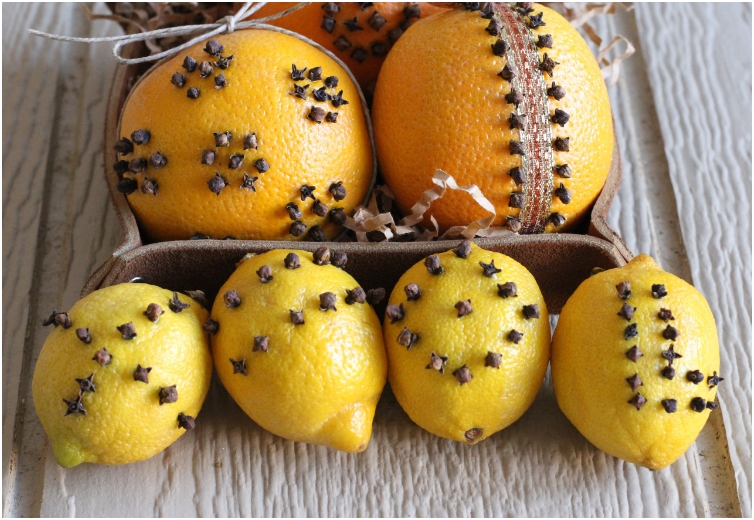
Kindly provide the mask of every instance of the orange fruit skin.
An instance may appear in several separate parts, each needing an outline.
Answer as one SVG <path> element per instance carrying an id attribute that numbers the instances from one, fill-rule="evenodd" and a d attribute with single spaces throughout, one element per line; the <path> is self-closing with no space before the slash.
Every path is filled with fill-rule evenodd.
<path id="1" fill-rule="evenodd" d="M 497 216 L 492 225 L 503 225 L 508 215 L 517 216 L 520 210 L 508 207 L 510 192 L 521 190 L 507 173 L 521 164 L 520 156 L 509 154 L 509 140 L 519 140 L 519 129 L 510 130 L 508 120 L 513 106 L 506 103 L 504 96 L 510 92 L 510 84 L 497 75 L 508 61 L 493 54 L 490 47 L 497 39 L 484 31 L 490 21 L 481 18 L 479 12 L 450 10 L 419 21 L 398 41 L 386 59 L 377 83 L 372 110 L 378 158 L 383 175 L 395 194 L 401 211 L 407 212 L 425 190 L 434 186 L 431 179 L 438 167 L 452 175 L 460 185 L 476 184 L 495 207 Z M 552 34 L 553 48 L 538 49 L 540 60 L 544 52 L 559 64 L 554 68 L 554 78 L 544 77 L 548 87 L 555 81 L 565 89 L 567 95 L 559 101 L 548 97 L 550 115 L 558 107 L 572 116 L 564 128 L 551 122 L 553 137 L 570 137 L 570 152 L 554 151 L 555 165 L 569 164 L 573 172 L 570 180 L 554 176 L 554 189 L 562 182 L 572 193 L 572 202 L 566 205 L 553 196 L 551 211 L 561 213 L 567 220 L 557 231 L 567 230 L 580 220 L 597 198 L 609 171 L 614 137 L 608 94 L 598 65 L 583 39 L 563 16 L 535 3 L 534 13 L 544 12 L 546 26 L 533 29 L 533 35 Z M 449 190 L 441 200 L 435 202 L 425 216 L 434 215 L 443 230 L 455 225 L 464 225 L 489 215 L 466 194 Z M 555 231 L 554 225 L 548 223 L 545 232 Z"/>
<path id="2" fill-rule="evenodd" d="M 198 63 L 216 60 L 203 51 L 203 43 L 187 49 L 155 68 L 135 87 L 125 105 L 120 122 L 120 136 L 129 137 L 136 129 L 146 129 L 152 134 L 148 144 L 135 146 L 135 152 L 119 158 L 130 160 L 135 157 L 147 158 L 159 150 L 168 160 L 167 165 L 156 170 L 150 166 L 142 173 L 124 175 L 134 178 L 140 186 L 145 176 L 158 182 L 157 195 L 144 194 L 139 188 L 127 197 L 144 233 L 153 241 L 187 239 L 198 232 L 212 238 L 261 239 L 296 239 L 289 232 L 292 222 L 285 208 L 289 202 L 295 202 L 303 214 L 301 221 L 309 227 L 320 225 L 329 239 L 335 237 L 342 229 L 312 212 L 313 199 L 301 200 L 300 189 L 304 184 L 316 187 L 314 195 L 330 208 L 341 207 L 349 214 L 366 198 L 373 177 L 373 155 L 367 123 L 357 89 L 343 68 L 319 50 L 297 38 L 268 30 L 245 30 L 214 38 L 225 47 L 223 56 L 235 55 L 231 65 L 224 71 L 216 67 L 211 77 L 201 80 L 198 69 L 190 74 L 181 66 L 186 55 L 191 55 Z M 305 100 L 292 95 L 291 63 L 300 68 L 322 66 L 323 72 L 321 81 L 298 81 L 300 85 L 311 84 Z M 334 108 L 330 102 L 317 102 L 311 95 L 311 91 L 324 85 L 324 78 L 331 75 L 339 77 L 339 84 L 333 93 L 340 91 L 349 104 Z M 339 113 L 336 123 L 323 122 L 318 124 L 307 118 L 312 106 Z M 230 183 L 218 195 L 210 190 L 207 183 L 218 172 Z M 331 184 L 341 180 L 347 191 L 345 199 L 336 203 L 328 189 Z M 216 147 L 213 132 L 233 134 L 229 147 Z M 256 191 L 240 188 L 244 173 L 259 177 L 255 184 Z M 259 149 L 243 150 L 244 135 L 256 133 Z M 186 75 L 186 86 L 178 88 L 169 82 L 176 71 Z M 203 150 L 218 151 L 213 165 L 201 164 Z M 229 169 L 231 154 L 244 154 L 241 169 Z M 258 158 L 264 158 L 270 165 L 269 171 L 259 174 L 253 165 Z M 223 72 L 229 85 L 217 91 L 213 77 Z M 196 99 L 187 98 L 187 88 L 199 87 L 202 94 Z"/>
<path id="3" fill-rule="evenodd" d="M 391 44 L 387 32 L 399 27 L 404 20 L 404 9 L 413 4 L 409 2 L 385 3 L 374 3 L 373 7 L 362 10 L 357 2 L 340 2 L 340 10 L 333 16 L 336 21 L 336 28 L 330 33 L 321 27 L 324 14 L 322 7 L 325 3 L 313 3 L 281 18 L 268 23 L 297 32 L 315 41 L 335 54 L 350 68 L 359 83 L 366 89 L 377 80 L 380 69 L 385 58 L 380 56 L 374 56 L 371 51 L 372 44 L 380 42 L 390 48 Z M 281 12 L 296 5 L 296 2 L 270 2 L 250 18 L 260 18 Z M 447 9 L 426 3 L 418 3 L 422 18 Z M 377 31 L 367 22 L 375 11 L 384 17 L 387 22 Z M 368 53 L 367 59 L 360 63 L 350 56 L 357 46 L 363 47 Z M 344 51 L 340 50 L 333 44 L 341 34 L 351 42 L 352 46 Z M 352 20 L 355 16 L 363 31 L 350 31 L 343 25 L 343 21 Z"/>

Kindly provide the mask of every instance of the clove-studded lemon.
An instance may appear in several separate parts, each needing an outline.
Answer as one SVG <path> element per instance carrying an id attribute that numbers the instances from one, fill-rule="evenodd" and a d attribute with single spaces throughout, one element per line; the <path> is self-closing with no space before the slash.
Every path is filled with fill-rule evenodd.
<path id="1" fill-rule="evenodd" d="M 192 237 L 323 241 L 335 237 L 354 208 L 364 201 L 372 182 L 374 163 L 368 123 L 357 87 L 343 68 L 323 52 L 296 37 L 271 30 L 248 29 L 221 36 L 186 49 L 152 69 L 135 86 L 125 104 L 119 126 L 120 138 L 114 147 L 119 159 L 113 167 L 121 178 L 117 188 L 126 195 L 143 232 L 151 240 L 188 239 Z"/>
<path id="2" fill-rule="evenodd" d="M 436 435 L 469 444 L 476 443 L 513 423 L 526 411 L 533 401 L 543 380 L 549 359 L 550 329 L 545 301 L 533 276 L 519 263 L 507 256 L 482 249 L 466 240 L 454 250 L 431 256 L 411 267 L 401 278 L 391 294 L 384 323 L 384 334 L 389 360 L 389 381 L 399 403 L 416 424 Z"/>
<path id="3" fill-rule="evenodd" d="M 552 342 L 552 376 L 555 393 L 560 408 L 577 429 L 594 445 L 606 452 L 627 461 L 654 469 L 664 468 L 679 458 L 696 439 L 711 411 L 719 407 L 715 402 L 717 384 L 724 379 L 719 375 L 719 348 L 714 317 L 704 297 L 690 284 L 663 270 L 648 255 L 639 255 L 625 266 L 596 274 L 582 283 L 563 308 Z"/>
<path id="4" fill-rule="evenodd" d="M 195 425 L 195 419 L 208 392 L 212 371 L 212 362 L 207 334 L 201 329 L 209 313 L 198 302 L 187 296 L 147 284 L 133 283 L 112 286 L 95 291 L 78 301 L 67 313 L 54 311 L 44 324 L 54 326 L 43 347 L 36 365 L 32 385 L 34 404 L 41 422 L 51 441 L 55 457 L 62 466 L 69 467 L 85 462 L 108 464 L 123 464 L 146 459 L 162 451 Z"/>
<path id="5" fill-rule="evenodd" d="M 322 246 L 313 253 L 295 250 L 274 250 L 244 259 L 220 290 L 212 309 L 212 325 L 216 332 L 212 339 L 213 358 L 220 380 L 233 398 L 249 417 L 266 430 L 290 440 L 317 444 L 348 452 L 365 451 L 370 438 L 375 409 L 386 380 L 387 363 L 379 320 L 370 303 L 376 303 L 384 297 L 383 289 L 364 291 L 350 275 L 341 269 L 347 258 Z"/>
<path id="6" fill-rule="evenodd" d="M 382 173 L 395 194 L 400 207 L 405 213 L 417 202 L 424 191 L 433 187 L 432 177 L 438 168 L 452 175 L 461 186 L 475 184 L 496 208 L 495 226 L 506 225 L 515 232 L 534 233 L 568 230 L 584 216 L 601 191 L 609 170 L 613 148 L 613 127 L 607 91 L 598 65 L 582 37 L 561 15 L 539 4 L 478 4 L 468 4 L 419 20 L 395 44 L 382 67 L 376 87 L 373 110 L 376 145 Z M 425 219 L 434 216 L 442 229 L 467 224 L 490 215 L 467 194 L 450 190 L 442 199 L 434 202 Z"/>

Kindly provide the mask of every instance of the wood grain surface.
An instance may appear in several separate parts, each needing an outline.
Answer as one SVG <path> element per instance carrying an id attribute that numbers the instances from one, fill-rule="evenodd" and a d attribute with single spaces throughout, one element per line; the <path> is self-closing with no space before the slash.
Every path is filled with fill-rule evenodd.
<path id="1" fill-rule="evenodd" d="M 31 402 L 30 383 L 35 361 L 48 332 L 40 323 L 53 310 L 70 308 L 90 273 L 108 258 L 119 242 L 121 232 L 107 197 L 101 153 L 107 91 L 115 64 L 108 45 L 63 44 L 29 36 L 26 27 L 76 36 L 116 35 L 119 30 L 108 22 L 88 22 L 76 4 L 3 4 L 3 512 L 5 516 L 733 516 L 751 516 L 751 45 L 751 6 L 740 4 L 723 8 L 702 4 L 644 4 L 595 21 L 596 30 L 606 41 L 620 32 L 637 44 L 638 53 L 624 63 L 620 82 L 609 90 L 624 164 L 623 184 L 610 212 L 610 222 L 632 251 L 652 254 L 666 269 L 694 283 L 708 299 L 718 322 L 722 351 L 721 409 L 706 427 L 696 444 L 671 468 L 653 472 L 606 455 L 587 443 L 558 410 L 548 378 L 532 408 L 514 425 L 476 446 L 464 446 L 431 436 L 414 425 L 387 391 L 378 407 L 372 442 L 367 452 L 355 456 L 285 440 L 265 432 L 245 416 L 215 379 L 195 428 L 163 453 L 143 462 L 119 467 L 86 465 L 64 470 L 54 461 Z"/>

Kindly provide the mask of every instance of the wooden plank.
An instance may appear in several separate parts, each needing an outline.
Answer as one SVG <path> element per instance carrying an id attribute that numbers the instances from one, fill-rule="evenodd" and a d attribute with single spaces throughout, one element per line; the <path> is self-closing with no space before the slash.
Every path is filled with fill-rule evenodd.
<path id="1" fill-rule="evenodd" d="M 751 516 L 751 424 L 752 346 L 751 323 L 751 246 L 751 91 L 752 87 L 751 4 L 688 4 L 637 4 L 636 9 L 652 92 L 661 126 L 667 160 L 681 219 L 681 227 L 694 283 L 709 301 L 717 322 L 721 348 L 721 375 L 726 378 L 718 393 L 727 431 L 731 459 L 736 475 L 741 512 L 744 517 Z"/>
<path id="2" fill-rule="evenodd" d="M 4 514 L 25 516 L 39 514 L 44 483 L 43 472 L 47 440 L 33 408 L 30 387 L 36 357 L 48 332 L 40 324 L 53 308 L 66 309 L 78 299 L 80 289 L 92 270 L 110 256 L 120 236 L 120 230 L 111 209 L 102 174 L 101 138 L 108 83 L 114 67 L 107 48 L 94 49 L 84 45 L 64 45 L 25 34 L 31 19 L 37 29 L 62 34 L 89 34 L 89 23 L 76 4 L 18 4 L 6 22 L 14 23 L 4 35 L 14 43 L 5 47 L 20 53 L 5 70 L 14 70 L 29 83 L 4 81 L 5 106 L 18 106 L 19 110 L 7 110 L 3 112 L 17 119 L 4 134 L 4 150 L 11 154 L 4 158 L 4 231 L 15 247 L 6 251 L 4 242 L 4 283 L 13 290 L 4 293 L 13 304 L 4 306 L 4 320 L 27 320 L 6 312 L 17 312 L 19 306 L 29 313 L 25 337 L 5 337 L 24 327 L 4 327 L 4 345 L 14 345 L 4 349 L 4 402 L 18 403 L 18 408 L 3 407 L 4 430 L 11 425 L 14 433 L 4 436 Z M 36 223 L 10 230 L 5 227 L 37 206 Z M 36 164 L 37 178 L 30 179 L 6 173 L 28 169 Z M 17 400 L 5 393 L 6 382 L 17 390 Z M 109 23 L 103 28 L 106 34 L 118 33 Z M 30 128 L 24 134 L 15 130 L 18 125 Z M 13 356 L 6 366 L 5 355 Z"/>

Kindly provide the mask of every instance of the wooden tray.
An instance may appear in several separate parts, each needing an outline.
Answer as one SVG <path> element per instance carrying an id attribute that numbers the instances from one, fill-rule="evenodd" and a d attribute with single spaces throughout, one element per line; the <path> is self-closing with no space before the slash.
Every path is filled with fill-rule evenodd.
<path id="1" fill-rule="evenodd" d="M 296 248 L 312 250 L 323 244 L 306 242 L 225 240 L 177 241 L 146 244 L 125 196 L 116 189 L 118 178 L 110 166 L 117 158 L 110 145 L 120 137 L 117 132 L 120 113 L 134 80 L 146 71 L 144 66 L 125 66 L 116 69 L 109 97 L 104 150 L 105 176 L 123 233 L 122 243 L 113 254 L 91 277 L 82 290 L 82 296 L 100 287 L 129 281 L 135 278 L 176 291 L 202 289 L 211 300 L 243 255 L 250 252 L 259 253 L 276 248 Z M 610 171 L 605 185 L 580 233 L 568 233 L 533 235 L 517 235 L 501 238 L 475 240 L 479 246 L 512 256 L 531 271 L 540 285 L 551 313 L 558 313 L 569 296 L 594 267 L 606 269 L 622 265 L 633 256 L 617 233 L 610 228 L 606 220 L 608 210 L 621 180 L 621 159 L 616 139 Z M 389 293 L 403 272 L 429 254 L 445 251 L 456 246 L 459 241 L 447 241 L 395 243 L 365 243 L 347 242 L 327 243 L 331 248 L 347 253 L 349 258 L 346 270 L 355 277 L 364 288 L 384 287 Z"/>

